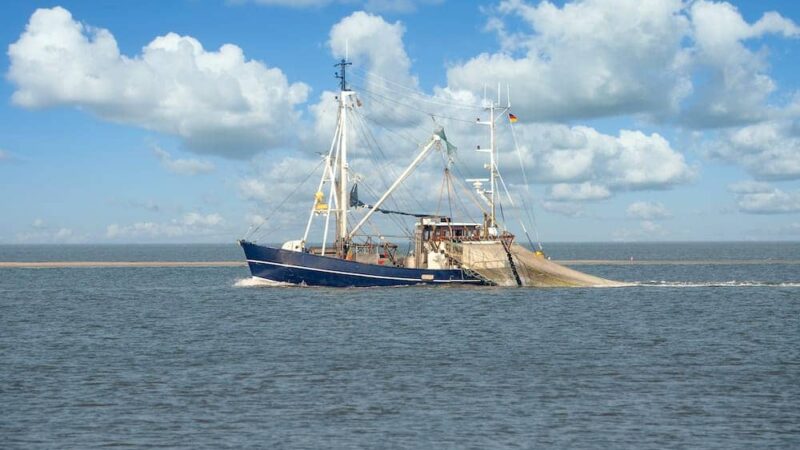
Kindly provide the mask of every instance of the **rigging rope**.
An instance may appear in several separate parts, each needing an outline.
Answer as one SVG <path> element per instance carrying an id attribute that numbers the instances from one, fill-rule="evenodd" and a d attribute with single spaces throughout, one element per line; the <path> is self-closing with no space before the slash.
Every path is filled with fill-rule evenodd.
<path id="1" fill-rule="evenodd" d="M 535 248 L 527 229 L 520 215 L 517 213 L 517 218 L 525 234 L 531 249 Z M 498 173 L 498 177 L 500 180 L 507 197 L 511 206 L 516 209 L 511 196 L 502 176 Z M 502 203 L 501 204 L 501 214 L 503 214 Z M 541 244 L 538 245 L 541 251 Z M 505 220 L 504 216 L 503 218 L 504 222 Z"/>
<path id="2" fill-rule="evenodd" d="M 295 188 L 291 193 L 287 196 L 273 209 L 271 213 L 260 222 L 255 228 L 251 225 L 245 234 L 244 239 L 248 239 L 252 236 L 279 211 L 282 207 L 308 180 L 319 168 L 326 160 L 322 159 Z M 268 229 L 268 231 L 273 231 L 273 229 Z"/>
<path id="3" fill-rule="evenodd" d="M 412 105 L 393 99 L 381 94 L 372 91 L 363 86 L 357 85 L 352 85 L 357 88 L 358 88 L 360 92 L 364 92 L 374 100 L 380 103 L 384 103 L 377 98 L 381 98 L 386 101 L 405 107 L 414 111 L 424 113 L 425 115 L 432 116 L 439 118 L 468 123 L 474 123 L 474 120 L 442 115 L 423 109 L 418 108 Z"/>
<path id="4" fill-rule="evenodd" d="M 473 104 L 439 100 L 432 99 L 431 96 L 419 89 L 413 88 L 386 78 L 376 73 L 357 68 L 354 75 L 357 78 L 363 80 L 366 84 L 370 81 L 368 77 L 373 77 L 387 83 L 395 86 L 400 89 L 404 90 L 413 95 L 420 97 L 421 101 L 437 105 L 474 110 L 478 111 L 483 109 L 482 106 Z M 391 93 L 393 90 L 385 86 L 376 85 L 376 87 L 383 89 Z M 359 74 L 358 72 L 363 72 L 365 76 Z"/>
<path id="5" fill-rule="evenodd" d="M 536 220 L 535 213 L 531 207 L 527 203 L 526 198 L 531 195 L 528 181 L 524 165 L 513 122 L 509 121 L 509 125 L 517 154 L 523 178 L 524 185 L 526 190 L 527 196 L 521 196 L 522 205 L 526 215 L 533 225 L 537 243 L 539 250 L 542 250 L 542 244 L 539 235 L 538 226 Z"/>
<path id="6" fill-rule="evenodd" d="M 380 154 L 386 161 L 384 164 L 380 164 L 375 160 L 372 161 L 383 170 L 389 173 L 390 176 L 396 179 L 398 177 L 393 167 L 389 165 L 389 159 L 383 151 L 377 139 L 364 122 L 365 117 L 356 111 L 353 114 L 358 121 L 360 127 L 359 131 L 362 133 L 365 142 L 371 150 L 371 144 L 374 143 L 375 147 Z M 420 210 L 423 210 L 424 208 L 417 198 L 410 194 L 407 190 L 407 188 L 404 183 L 397 187 L 399 189 L 416 203 Z M 401 208 L 394 197 L 390 197 L 389 200 L 392 201 L 397 209 L 412 209 L 410 208 Z M 388 183 L 384 183 L 384 189 L 388 189 Z"/>

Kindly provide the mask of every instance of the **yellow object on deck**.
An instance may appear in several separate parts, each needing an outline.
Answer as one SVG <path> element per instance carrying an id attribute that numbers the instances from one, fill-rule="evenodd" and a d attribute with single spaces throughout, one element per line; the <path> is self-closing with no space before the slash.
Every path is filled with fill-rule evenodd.
<path id="1" fill-rule="evenodd" d="M 324 196 L 323 192 L 318 191 L 315 195 L 315 210 L 319 211 L 323 211 L 328 209 L 328 205 L 327 204 L 323 202 Z"/>

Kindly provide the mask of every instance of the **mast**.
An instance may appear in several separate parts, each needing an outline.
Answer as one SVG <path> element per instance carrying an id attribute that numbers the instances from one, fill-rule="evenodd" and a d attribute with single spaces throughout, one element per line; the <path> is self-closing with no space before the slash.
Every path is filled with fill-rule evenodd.
<path id="1" fill-rule="evenodd" d="M 353 64 L 343 59 L 334 66 L 340 68 L 336 76 L 340 81 L 340 87 L 339 136 L 337 166 L 337 185 L 338 189 L 337 196 L 337 222 L 336 237 L 337 249 L 342 257 L 346 252 L 346 240 L 348 239 L 347 224 L 347 216 L 349 209 L 349 193 L 347 175 L 348 166 L 347 159 L 347 107 L 348 101 L 353 94 L 347 86 L 346 77 L 346 67 Z"/>
<path id="2" fill-rule="evenodd" d="M 315 216 L 325 215 L 325 222 L 321 253 L 325 255 L 327 246 L 330 215 L 334 213 L 336 222 L 335 235 L 335 241 L 336 253 L 340 256 L 344 256 L 349 238 L 347 232 L 347 214 L 349 210 L 349 194 L 347 174 L 348 170 L 347 155 L 347 114 L 348 104 L 352 103 L 351 97 L 355 94 L 347 88 L 346 77 L 346 66 L 353 64 L 343 59 L 333 66 L 341 69 L 334 74 L 339 80 L 340 93 L 337 98 L 339 105 L 337 123 L 328 154 L 325 158 L 324 169 L 314 199 L 301 243 L 304 250 L 307 244 L 312 222 Z M 325 202 L 325 195 L 322 191 L 326 183 L 330 183 L 330 189 Z"/>
<path id="3" fill-rule="evenodd" d="M 490 210 L 486 227 L 493 228 L 497 226 L 496 213 L 496 202 L 498 198 L 498 177 L 496 132 L 496 120 L 504 115 L 510 108 L 510 104 L 505 107 L 501 107 L 499 102 L 500 96 L 500 88 L 498 84 L 498 102 L 491 101 L 485 108 L 489 114 L 489 120 L 485 122 L 478 120 L 478 124 L 486 125 L 489 127 L 490 141 L 490 148 L 486 150 L 478 148 L 478 151 L 489 153 L 489 164 L 483 166 L 489 170 L 489 179 L 480 179 L 466 180 L 475 182 L 476 189 L 481 194 L 488 204 Z M 489 181 L 489 187 L 488 191 L 480 188 L 480 181 Z"/>
<path id="4" fill-rule="evenodd" d="M 490 221 L 488 225 L 491 227 L 496 227 L 496 207 L 495 203 L 496 181 L 496 154 L 495 131 L 495 117 L 494 113 L 495 109 L 495 104 L 494 103 L 489 107 L 490 117 L 490 121 L 489 125 L 490 129 L 490 206 Z"/>

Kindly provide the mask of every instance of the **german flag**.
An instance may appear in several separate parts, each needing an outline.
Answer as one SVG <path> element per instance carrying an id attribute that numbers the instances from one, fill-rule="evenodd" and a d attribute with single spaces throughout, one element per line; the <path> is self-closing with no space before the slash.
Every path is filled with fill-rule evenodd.
<path id="1" fill-rule="evenodd" d="M 508 115 L 510 123 L 516 123 L 518 120 L 518 118 L 513 114 L 509 113 Z"/>

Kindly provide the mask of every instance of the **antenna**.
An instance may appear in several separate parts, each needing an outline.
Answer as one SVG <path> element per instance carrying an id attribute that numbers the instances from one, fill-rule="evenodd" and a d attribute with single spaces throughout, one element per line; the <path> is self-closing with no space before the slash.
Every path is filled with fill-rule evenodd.
<path id="1" fill-rule="evenodd" d="M 510 108 L 511 106 L 510 97 L 510 86 L 507 82 L 507 108 L 511 109 Z"/>
<path id="2" fill-rule="evenodd" d="M 348 60 L 349 58 L 349 39 L 346 39 L 345 46 L 345 60 Z"/>
<path id="3" fill-rule="evenodd" d="M 341 69 L 335 74 L 336 78 L 340 80 L 340 91 L 348 91 L 346 80 L 346 66 L 352 65 L 352 62 L 347 62 L 347 59 L 343 59 L 338 63 L 333 66 Z"/>

